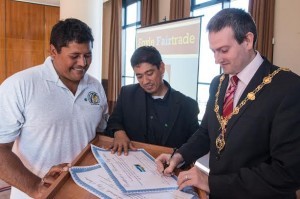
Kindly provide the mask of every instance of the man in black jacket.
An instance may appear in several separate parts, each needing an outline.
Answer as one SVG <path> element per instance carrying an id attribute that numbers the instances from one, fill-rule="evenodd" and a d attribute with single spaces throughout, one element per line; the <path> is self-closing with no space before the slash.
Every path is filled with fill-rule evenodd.
<path id="1" fill-rule="evenodd" d="M 196 101 L 171 88 L 171 87 L 163 78 L 165 70 L 165 66 L 157 49 L 151 46 L 142 46 L 135 51 L 131 59 L 131 63 L 137 79 L 139 83 L 122 87 L 114 110 L 108 121 L 107 132 L 108 135 L 114 136 L 114 142 L 111 147 L 113 153 L 117 151 L 119 155 L 123 151 L 126 156 L 128 153 L 128 149 L 134 150 L 136 149 L 130 141 L 136 141 L 170 147 L 179 147 L 188 140 L 193 133 L 199 128 L 198 117 L 199 109 Z"/>
<path id="2" fill-rule="evenodd" d="M 296 198 L 296 190 L 300 188 L 300 100 L 300 78 L 288 69 L 275 66 L 254 50 L 257 34 L 255 24 L 251 16 L 243 10 L 230 8 L 222 10 L 213 17 L 208 24 L 209 40 L 210 47 L 214 54 L 216 62 L 223 68 L 224 74 L 218 76 L 213 79 L 210 88 L 210 95 L 202 122 L 199 129 L 173 156 L 170 161 L 170 154 L 162 154 L 157 159 L 157 169 L 167 175 L 171 174 L 176 166 L 182 162 L 189 164 L 193 162 L 210 151 L 210 172 L 208 176 L 199 169 L 194 167 L 187 171 L 181 172 L 178 177 L 179 190 L 186 186 L 196 186 L 210 194 L 210 199 L 218 198 L 223 199 L 269 199 Z M 227 110 L 228 100 L 225 100 L 234 89 L 231 113 L 224 114 L 224 110 Z M 169 162 L 169 167 L 163 170 L 163 163 Z M 230 78 L 237 79 L 237 83 L 233 83 Z"/>

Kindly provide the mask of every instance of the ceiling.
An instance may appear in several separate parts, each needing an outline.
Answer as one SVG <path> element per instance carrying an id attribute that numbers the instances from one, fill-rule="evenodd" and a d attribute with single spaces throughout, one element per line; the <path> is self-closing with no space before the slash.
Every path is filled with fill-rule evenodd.
<path id="1" fill-rule="evenodd" d="M 41 4 L 45 5 L 58 6 L 60 5 L 60 0 L 15 0 L 17 1 L 28 2 L 30 3 Z"/>

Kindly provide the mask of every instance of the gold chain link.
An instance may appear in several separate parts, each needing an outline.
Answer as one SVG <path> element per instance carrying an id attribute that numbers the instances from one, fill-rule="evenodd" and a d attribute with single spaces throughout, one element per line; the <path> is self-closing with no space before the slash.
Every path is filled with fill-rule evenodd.
<path id="1" fill-rule="evenodd" d="M 265 77 L 263 79 L 262 83 L 256 87 L 253 91 L 248 93 L 244 100 L 239 103 L 228 116 L 224 117 L 219 114 L 219 109 L 218 102 L 220 90 L 222 83 L 225 78 L 224 74 L 220 77 L 220 81 L 218 87 L 215 97 L 216 97 L 214 110 L 216 114 L 218 121 L 220 125 L 221 132 L 217 138 L 216 139 L 216 145 L 219 154 L 222 151 L 225 146 L 225 137 L 226 127 L 228 122 L 231 118 L 233 115 L 237 115 L 242 107 L 246 104 L 248 100 L 254 101 L 256 97 L 255 95 L 266 85 L 270 83 L 271 83 L 273 77 L 281 71 L 291 71 L 287 68 L 278 68 L 277 70 Z"/>

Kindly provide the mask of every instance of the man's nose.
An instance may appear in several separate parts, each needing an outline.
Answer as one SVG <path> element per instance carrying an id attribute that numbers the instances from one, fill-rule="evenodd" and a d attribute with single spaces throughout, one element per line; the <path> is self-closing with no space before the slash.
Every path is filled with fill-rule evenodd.
<path id="1" fill-rule="evenodd" d="M 87 65 L 87 61 L 85 57 L 83 56 L 84 57 L 79 57 L 78 64 L 78 65 L 82 66 L 86 66 Z"/>
<path id="2" fill-rule="evenodd" d="M 215 52 L 214 55 L 215 60 L 215 64 L 221 64 L 219 63 L 223 60 L 222 59 L 219 53 L 217 52 Z"/>
<path id="3" fill-rule="evenodd" d="M 149 78 L 145 75 L 144 75 L 142 80 L 143 82 L 143 84 L 147 84 L 149 82 Z"/>

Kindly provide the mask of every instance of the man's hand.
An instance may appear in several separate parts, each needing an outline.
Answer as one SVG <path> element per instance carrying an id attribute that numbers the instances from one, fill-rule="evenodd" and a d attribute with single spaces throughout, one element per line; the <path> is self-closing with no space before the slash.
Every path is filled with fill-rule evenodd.
<path id="1" fill-rule="evenodd" d="M 182 161 L 183 163 L 183 159 L 180 153 L 175 153 L 171 159 L 171 154 L 162 154 L 158 156 L 155 160 L 157 166 L 157 170 L 165 175 L 169 176 L 173 175 L 173 172 L 177 165 L 179 165 Z"/>
<path id="2" fill-rule="evenodd" d="M 193 186 L 205 191 L 205 192 L 210 193 L 210 191 L 208 181 L 208 175 L 203 172 L 195 166 L 190 169 L 191 170 L 185 171 L 183 171 L 179 173 L 177 183 L 179 187 L 179 190 L 182 190 L 184 187 L 189 186 Z"/>
<path id="3" fill-rule="evenodd" d="M 71 165 L 68 163 L 65 163 L 57 165 L 51 167 L 47 174 L 42 178 L 42 181 L 44 185 L 48 187 L 59 177 L 62 172 L 67 172 L 69 169 Z"/>
<path id="4" fill-rule="evenodd" d="M 67 172 L 69 169 L 71 165 L 68 163 L 64 163 L 62 164 L 56 165 L 51 167 L 47 174 L 38 182 L 36 183 L 36 187 L 37 187 L 35 192 L 33 195 L 34 198 L 38 199 L 43 198 L 43 195 L 53 182 L 59 177 L 62 172 Z"/>
<path id="5" fill-rule="evenodd" d="M 123 150 L 125 156 L 128 155 L 129 148 L 131 150 L 137 150 L 131 142 L 126 133 L 124 130 L 119 130 L 114 133 L 114 138 L 113 145 L 110 146 L 111 152 L 114 154 L 116 151 L 120 156 L 122 153 Z"/>

